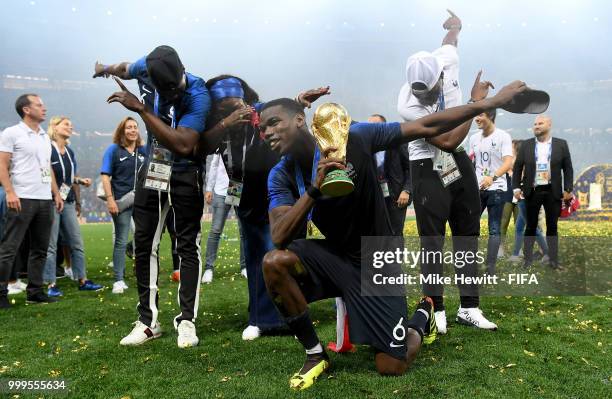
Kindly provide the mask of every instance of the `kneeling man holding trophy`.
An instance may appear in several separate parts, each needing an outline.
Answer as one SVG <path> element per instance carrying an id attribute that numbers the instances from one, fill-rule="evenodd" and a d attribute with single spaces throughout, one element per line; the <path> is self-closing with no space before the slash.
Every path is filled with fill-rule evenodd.
<path id="1" fill-rule="evenodd" d="M 350 339 L 353 343 L 370 345 L 376 351 L 375 362 L 378 373 L 385 375 L 402 375 L 414 360 L 422 344 L 434 342 L 436 331 L 433 305 L 430 298 L 422 298 L 412 318 L 408 319 L 405 295 L 385 296 L 361 295 L 362 237 L 393 235 L 376 175 L 373 154 L 415 139 L 433 137 L 449 131 L 488 109 L 501 107 L 527 88 L 523 82 L 516 81 L 503 88 L 496 96 L 486 99 L 488 88 L 482 84 L 479 101 L 430 115 L 412 122 L 400 123 L 353 123 L 346 109 L 339 104 L 327 103 L 319 106 L 314 115 L 311 134 L 308 128 L 302 106 L 291 99 L 283 98 L 267 102 L 261 110 L 260 129 L 268 145 L 283 156 L 268 176 L 269 212 L 273 242 L 276 248 L 264 257 L 264 276 L 269 294 L 285 319 L 289 328 L 303 346 L 307 355 L 303 367 L 290 378 L 290 388 L 298 390 L 307 389 L 329 367 L 330 361 L 314 329 L 308 310 L 308 303 L 327 298 L 342 297 L 346 303 L 350 328 Z M 325 239 L 305 239 L 309 224 L 314 223 Z"/>

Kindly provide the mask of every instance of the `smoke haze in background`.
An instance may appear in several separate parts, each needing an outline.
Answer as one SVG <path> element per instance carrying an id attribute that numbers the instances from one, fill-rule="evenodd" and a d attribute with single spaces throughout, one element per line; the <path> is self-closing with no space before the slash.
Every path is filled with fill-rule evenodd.
<path id="1" fill-rule="evenodd" d="M 419 50 L 432 50 L 439 46 L 445 34 L 441 24 L 447 17 L 446 7 L 452 10 L 464 21 L 458 47 L 461 59 L 460 80 L 466 101 L 477 70 L 484 69 L 483 79 L 490 80 L 498 87 L 518 78 L 551 94 L 549 113 L 553 119 L 556 135 L 575 141 L 572 152 L 580 168 L 590 162 L 609 162 L 612 100 L 612 55 L 607 46 L 611 37 L 612 5 L 607 1 L 376 1 L 218 1 L 158 1 L 10 0 L 2 2 L 0 17 L 0 80 L 0 129 L 19 120 L 13 108 L 15 97 L 26 91 L 39 92 L 43 97 L 51 114 L 70 115 L 77 131 L 112 131 L 120 119 L 127 114 L 120 105 L 106 105 L 105 100 L 117 87 L 111 80 L 91 79 L 95 60 L 107 63 L 134 61 L 162 43 L 177 49 L 188 71 L 207 79 L 222 73 L 236 74 L 244 79 L 258 92 L 263 100 L 294 95 L 306 88 L 330 85 L 333 95 L 326 98 L 343 104 L 355 120 L 365 120 L 370 113 L 382 113 L 389 121 L 398 120 L 396 98 L 403 81 L 406 57 Z M 501 112 L 497 121 L 500 128 L 509 129 L 513 137 L 527 138 L 534 117 Z M 592 136 L 599 144 L 592 149 L 581 145 L 590 143 Z M 135 83 L 127 86 L 136 91 Z"/>

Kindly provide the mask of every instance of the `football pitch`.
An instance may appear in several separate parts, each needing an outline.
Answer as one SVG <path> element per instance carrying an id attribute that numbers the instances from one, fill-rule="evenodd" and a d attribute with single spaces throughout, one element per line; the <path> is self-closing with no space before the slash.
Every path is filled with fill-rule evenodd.
<path id="1" fill-rule="evenodd" d="M 0 380 L 36 380 L 65 379 L 70 391 L 62 393 L 15 394 L 0 393 L 9 397 L 154 398 L 409 398 L 538 397 L 557 398 L 610 397 L 612 391 L 611 332 L 612 296 L 534 297 L 508 296 L 481 298 L 481 306 L 488 318 L 499 325 L 498 332 L 480 331 L 453 323 L 459 299 L 453 295 L 445 299 L 450 332 L 422 350 L 411 369 L 403 377 L 381 377 L 375 371 L 372 349 L 360 345 L 355 353 L 338 355 L 331 353 L 332 368 L 309 390 L 297 393 L 289 390 L 288 379 L 303 365 L 304 351 L 292 335 L 266 336 L 251 342 L 242 341 L 241 336 L 247 320 L 247 282 L 239 273 L 239 249 L 236 223 L 227 221 L 226 239 L 222 240 L 213 283 L 201 287 L 199 317 L 196 323 L 200 345 L 189 349 L 178 349 L 171 319 L 178 313 L 177 284 L 170 281 L 172 263 L 167 234 L 162 242 L 159 305 L 163 336 L 139 347 L 120 347 L 119 340 L 130 331 L 136 317 L 137 291 L 131 260 L 126 271 L 126 282 L 130 288 L 122 295 L 112 295 L 112 268 L 108 266 L 112 256 L 111 226 L 107 224 L 81 226 L 85 243 L 89 278 L 108 287 L 97 293 L 79 292 L 74 282 L 63 279 L 57 281 L 64 294 L 58 303 L 46 305 L 25 305 L 25 293 L 10 297 L 14 302 L 12 309 L 0 313 Z M 335 312 L 332 299 L 311 305 L 311 314 L 323 343 L 335 339 Z M 560 236 L 612 236 L 612 222 L 563 222 L 559 224 Z M 406 234 L 416 235 L 414 220 L 406 223 Z M 209 224 L 203 224 L 203 253 Z M 409 298 L 410 314 L 414 308 L 416 298 Z"/>

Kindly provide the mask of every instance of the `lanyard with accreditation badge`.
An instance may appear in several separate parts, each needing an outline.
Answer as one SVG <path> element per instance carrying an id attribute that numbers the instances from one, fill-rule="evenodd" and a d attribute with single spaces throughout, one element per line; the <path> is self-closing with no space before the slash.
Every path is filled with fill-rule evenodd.
<path id="1" fill-rule="evenodd" d="M 149 162 L 144 182 L 144 188 L 156 190 L 162 192 L 168 192 L 170 187 L 170 181 L 174 159 L 172 152 L 157 143 L 154 137 L 153 139 L 151 149 Z M 159 95 L 157 91 L 155 91 L 154 108 L 154 114 L 159 117 Z M 172 112 L 171 126 L 174 130 L 176 124 L 174 110 Z"/>
<path id="2" fill-rule="evenodd" d="M 461 178 L 461 174 L 452 154 L 436 148 L 433 163 L 433 169 L 436 170 L 444 188 Z M 445 102 L 443 90 L 440 91 L 437 111 L 441 111 L 445 110 Z"/>
<path id="3" fill-rule="evenodd" d="M 303 174 L 296 158 L 295 162 L 296 184 L 297 182 L 300 198 L 304 195 L 306 191 Z M 320 157 L 318 146 L 315 146 L 312 169 L 311 180 L 311 185 L 313 184 L 316 178 L 317 168 Z M 310 210 L 307 216 L 307 236 L 312 236 L 313 234 L 312 220 L 313 206 Z"/>
<path id="4" fill-rule="evenodd" d="M 66 153 L 71 166 L 70 179 L 67 179 L 65 167 L 62 155 L 56 143 L 54 141 L 52 144 L 56 151 L 58 155 L 59 160 L 62 171 L 62 184 L 59 188 L 59 192 L 62 200 L 66 200 L 70 192 L 71 188 L 71 184 L 66 184 L 66 182 L 72 183 L 73 179 L 74 171 L 74 163 L 67 148 L 65 148 Z"/>
<path id="5" fill-rule="evenodd" d="M 537 186 L 540 185 L 548 185 L 550 180 L 550 166 L 552 150 L 552 141 L 548 146 L 547 163 L 538 163 L 538 144 L 536 139 L 535 147 L 534 151 L 535 151 L 536 172 L 536 176 L 534 184 Z"/>
<path id="6" fill-rule="evenodd" d="M 241 172 L 241 179 L 239 180 L 232 177 L 233 173 L 233 160 L 231 142 L 229 135 L 226 142 L 226 146 L 228 157 L 228 164 L 227 171 L 229 180 L 228 185 L 227 194 L 225 198 L 225 204 L 237 207 L 240 205 L 241 197 L 243 189 L 243 185 L 245 170 L 245 164 L 247 145 L 247 132 L 245 131 L 242 151 Z M 251 145 L 255 137 L 254 134 L 251 141 Z"/>

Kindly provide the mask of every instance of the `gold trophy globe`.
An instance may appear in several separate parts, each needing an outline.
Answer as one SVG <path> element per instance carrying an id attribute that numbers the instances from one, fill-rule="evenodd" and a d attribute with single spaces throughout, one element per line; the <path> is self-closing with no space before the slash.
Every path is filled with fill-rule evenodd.
<path id="1" fill-rule="evenodd" d="M 317 108 L 313 117 L 312 128 L 313 133 L 322 154 L 328 153 L 327 157 L 337 158 L 346 161 L 346 148 L 351 120 L 347 111 L 342 105 L 334 103 L 324 103 Z M 319 189 L 325 196 L 336 197 L 347 195 L 354 190 L 354 183 L 345 171 L 340 169 L 335 169 L 327 173 Z M 336 148 L 333 151 L 327 152 L 329 148 Z"/>

